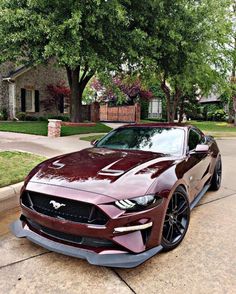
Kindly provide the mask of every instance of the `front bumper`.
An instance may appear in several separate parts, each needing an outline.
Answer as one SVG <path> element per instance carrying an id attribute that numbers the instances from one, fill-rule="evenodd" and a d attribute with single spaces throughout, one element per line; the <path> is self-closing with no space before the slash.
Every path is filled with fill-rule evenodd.
<path id="1" fill-rule="evenodd" d="M 18 220 L 11 224 L 11 231 L 15 236 L 20 238 L 25 237 L 32 242 L 52 251 L 70 256 L 85 259 L 91 264 L 96 265 L 111 267 L 127 268 L 131 268 L 135 267 L 139 265 L 153 256 L 162 250 L 162 246 L 160 245 L 138 254 L 126 253 L 101 254 L 97 253 L 91 251 L 60 243 L 54 241 L 50 239 L 44 237 L 34 232 L 27 227 L 23 227 L 22 221 Z"/>

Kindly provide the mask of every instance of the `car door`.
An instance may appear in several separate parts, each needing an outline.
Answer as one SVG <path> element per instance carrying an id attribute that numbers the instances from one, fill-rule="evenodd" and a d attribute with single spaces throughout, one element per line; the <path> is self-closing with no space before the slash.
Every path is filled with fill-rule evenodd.
<path id="1" fill-rule="evenodd" d="M 199 153 L 195 152 L 195 149 L 198 144 L 204 144 L 205 142 L 205 136 L 195 128 L 190 128 L 188 134 L 188 140 L 187 153 L 186 162 L 188 166 L 189 169 L 187 175 L 190 191 L 190 201 L 192 201 L 202 189 L 206 180 L 205 176 L 207 176 L 211 160 L 210 153 Z"/>

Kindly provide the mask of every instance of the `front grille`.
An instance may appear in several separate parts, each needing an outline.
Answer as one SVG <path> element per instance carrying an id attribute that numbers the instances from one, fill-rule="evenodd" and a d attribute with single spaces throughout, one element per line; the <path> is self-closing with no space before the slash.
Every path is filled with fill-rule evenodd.
<path id="1" fill-rule="evenodd" d="M 94 224 L 100 225 L 104 225 L 108 222 L 108 217 L 98 208 L 94 205 L 87 203 L 54 196 L 29 191 L 25 191 L 22 196 L 22 203 L 27 207 L 35 211 L 48 216 L 53 217 L 60 219 L 74 221 L 74 222 Z M 55 203 L 61 204 L 60 208 L 53 208 Z"/>
<path id="2" fill-rule="evenodd" d="M 29 224 L 32 227 L 37 230 L 42 232 L 43 233 L 56 239 L 85 246 L 96 247 L 94 248 L 107 247 L 120 249 L 118 248 L 120 247 L 111 241 L 106 239 L 89 237 L 81 236 L 74 235 L 54 230 L 41 225 L 27 218 L 23 217 Z"/>

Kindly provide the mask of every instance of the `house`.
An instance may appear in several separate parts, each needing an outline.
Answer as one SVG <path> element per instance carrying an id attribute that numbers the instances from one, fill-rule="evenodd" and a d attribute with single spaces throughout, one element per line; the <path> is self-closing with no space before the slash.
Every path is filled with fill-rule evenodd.
<path id="1" fill-rule="evenodd" d="M 49 111 L 45 109 L 43 102 L 48 98 L 47 86 L 50 84 L 56 84 L 63 80 L 67 82 L 67 78 L 65 69 L 56 65 L 54 61 L 50 61 L 46 64 L 42 64 L 35 66 L 23 66 L 17 67 L 11 62 L 6 62 L 0 65 L 0 111 L 4 109 L 7 111 L 9 119 L 14 119 L 19 112 L 23 112 L 31 116 L 43 116 L 46 112 L 55 113 L 54 105 Z M 68 109 L 64 107 L 60 107 L 60 112 L 68 112 Z"/>
<path id="2" fill-rule="evenodd" d="M 208 97 L 204 96 L 200 97 L 199 102 L 199 103 L 203 105 L 206 104 L 221 104 L 220 95 L 216 93 L 212 92 L 207 96 Z"/>

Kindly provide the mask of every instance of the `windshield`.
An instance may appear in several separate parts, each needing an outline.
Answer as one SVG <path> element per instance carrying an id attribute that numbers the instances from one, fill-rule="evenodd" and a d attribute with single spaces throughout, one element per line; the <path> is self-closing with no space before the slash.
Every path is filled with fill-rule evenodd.
<path id="1" fill-rule="evenodd" d="M 125 128 L 119 128 L 111 132 L 97 143 L 95 147 L 102 147 L 114 149 L 140 150 L 144 151 L 148 151 L 160 153 L 177 155 L 181 155 L 183 151 L 184 134 L 184 130 L 178 128 L 152 127 L 129 127 Z"/>

